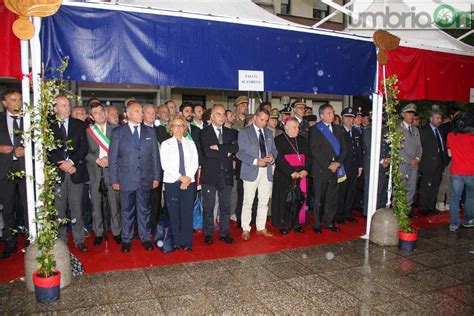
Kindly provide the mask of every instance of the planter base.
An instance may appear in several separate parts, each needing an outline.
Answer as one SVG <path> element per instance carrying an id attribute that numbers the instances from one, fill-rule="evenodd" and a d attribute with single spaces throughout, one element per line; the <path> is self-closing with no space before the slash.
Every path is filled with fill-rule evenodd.
<path id="1" fill-rule="evenodd" d="M 401 231 L 399 231 L 399 242 L 398 247 L 400 250 L 409 251 L 413 251 L 416 249 L 416 245 L 418 234 L 416 230 L 412 233 L 405 233 Z"/>
<path id="2" fill-rule="evenodd" d="M 376 244 L 384 246 L 394 246 L 398 244 L 398 224 L 397 219 L 393 213 L 392 209 L 388 208 L 381 208 L 376 211 L 372 218 L 370 230 L 370 240 Z"/>

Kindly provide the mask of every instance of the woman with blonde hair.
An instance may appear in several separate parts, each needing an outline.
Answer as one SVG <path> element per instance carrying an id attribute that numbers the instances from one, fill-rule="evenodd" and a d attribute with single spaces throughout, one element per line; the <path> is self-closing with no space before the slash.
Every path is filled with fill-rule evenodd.
<path id="1" fill-rule="evenodd" d="M 188 126 L 186 120 L 181 116 L 176 116 L 172 120 L 169 126 L 169 130 L 172 137 L 161 144 L 160 151 L 161 165 L 164 172 L 163 180 L 165 191 L 165 198 L 169 215 L 175 251 L 180 247 L 186 251 L 192 251 L 193 217 L 193 209 L 196 191 L 195 176 L 198 166 L 198 153 L 194 142 L 186 137 L 187 130 Z"/>

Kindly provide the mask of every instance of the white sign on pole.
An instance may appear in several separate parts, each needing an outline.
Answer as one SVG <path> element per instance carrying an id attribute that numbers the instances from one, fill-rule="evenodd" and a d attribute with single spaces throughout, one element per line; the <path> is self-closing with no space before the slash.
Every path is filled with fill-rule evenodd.
<path id="1" fill-rule="evenodd" d="M 474 88 L 470 88 L 470 103 L 474 103 Z"/>
<path id="2" fill-rule="evenodd" d="M 238 86 L 239 91 L 264 91 L 264 72 L 262 71 L 239 70 L 239 74 L 238 78 L 239 82 L 239 88 Z"/>

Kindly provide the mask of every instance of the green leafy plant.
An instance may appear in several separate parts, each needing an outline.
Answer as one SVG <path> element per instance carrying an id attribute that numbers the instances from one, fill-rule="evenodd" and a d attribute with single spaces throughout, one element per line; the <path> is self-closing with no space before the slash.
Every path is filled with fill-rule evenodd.
<path id="1" fill-rule="evenodd" d="M 399 102 L 397 96 L 399 92 L 397 85 L 399 79 L 395 76 L 391 76 L 384 81 L 384 85 L 386 90 L 386 100 L 385 107 L 388 117 L 387 124 L 389 130 L 387 136 L 391 149 L 390 156 L 393 199 L 392 208 L 394 213 L 398 220 L 398 226 L 401 231 L 407 233 L 411 233 L 414 231 L 411 225 L 411 221 L 408 215 L 410 211 L 410 206 L 406 198 L 407 190 L 403 175 L 398 171 L 403 158 L 398 155 L 404 140 L 402 132 L 398 126 L 398 114 L 397 110 Z"/>
<path id="2" fill-rule="evenodd" d="M 40 189 L 40 193 L 36 203 L 35 222 L 37 225 L 37 233 L 35 239 L 39 252 L 37 257 L 38 269 L 41 277 L 49 277 L 53 275 L 56 264 L 53 251 L 54 246 L 59 233 L 59 226 L 65 224 L 66 220 L 59 219 L 55 205 L 55 186 L 60 179 L 57 171 L 57 167 L 49 161 L 48 153 L 53 150 L 61 146 L 61 140 L 54 139 L 54 134 L 51 127 L 57 120 L 54 110 L 54 99 L 57 94 L 68 94 L 62 75 L 68 64 L 68 60 L 66 57 L 59 68 L 55 69 L 60 74 L 58 79 L 45 80 L 44 75 L 44 69 L 40 84 L 40 98 L 36 105 L 30 104 L 25 106 L 24 112 L 28 112 L 31 116 L 31 128 L 23 134 L 23 140 L 35 143 L 35 149 L 34 158 L 36 164 L 40 164 L 42 171 L 41 177 L 36 175 L 37 184 Z M 37 181 L 41 178 L 43 181 Z"/>

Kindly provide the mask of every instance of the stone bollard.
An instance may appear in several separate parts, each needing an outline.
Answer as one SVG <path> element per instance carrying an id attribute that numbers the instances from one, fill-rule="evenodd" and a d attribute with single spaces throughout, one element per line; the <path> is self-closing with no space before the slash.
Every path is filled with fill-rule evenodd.
<path id="1" fill-rule="evenodd" d="M 57 239 L 54 248 L 54 254 L 57 266 L 56 268 L 61 272 L 61 279 L 60 288 L 68 286 L 72 281 L 72 269 L 70 259 L 70 252 L 68 246 L 62 239 Z M 34 286 L 32 278 L 33 273 L 37 270 L 37 263 L 36 258 L 38 255 L 38 248 L 35 243 L 31 243 L 29 247 L 26 249 L 25 256 L 25 281 L 27 289 L 34 292 Z"/>
<path id="2" fill-rule="evenodd" d="M 396 217 L 393 213 L 392 209 L 383 208 L 376 211 L 372 218 L 370 232 L 370 240 L 375 243 L 379 245 L 385 246 L 398 245 L 398 221 Z"/>

